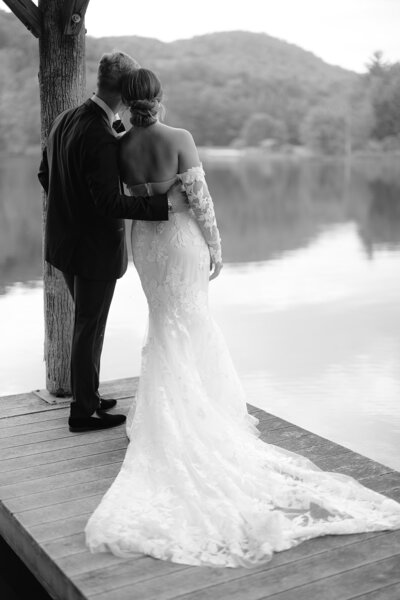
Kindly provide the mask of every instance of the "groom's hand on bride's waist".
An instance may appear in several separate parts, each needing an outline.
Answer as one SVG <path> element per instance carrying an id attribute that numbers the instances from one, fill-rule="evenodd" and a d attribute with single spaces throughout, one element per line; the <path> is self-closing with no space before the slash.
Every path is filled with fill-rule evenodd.
<path id="1" fill-rule="evenodd" d="M 167 193 L 170 208 L 170 212 L 181 212 L 187 209 L 189 205 L 186 193 L 182 189 L 182 184 L 179 180 L 170 187 Z"/>

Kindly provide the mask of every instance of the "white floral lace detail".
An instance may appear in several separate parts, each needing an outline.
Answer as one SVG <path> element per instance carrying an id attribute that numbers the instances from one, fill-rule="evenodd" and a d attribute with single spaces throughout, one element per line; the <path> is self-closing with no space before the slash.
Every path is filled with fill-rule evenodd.
<path id="1" fill-rule="evenodd" d="M 221 240 L 216 219 L 213 202 L 206 182 L 204 168 L 201 165 L 192 167 L 183 173 L 177 175 L 181 181 L 188 197 L 190 207 L 195 215 L 205 239 L 209 247 L 211 257 L 214 263 L 218 263 L 222 262 Z"/>
<path id="2" fill-rule="evenodd" d="M 179 563 L 225 567 L 253 566 L 268 561 L 274 551 L 284 550 L 312 537 L 400 528 L 400 505 L 342 475 L 323 472 L 307 459 L 260 440 L 255 426 L 256 420 L 247 413 L 244 394 L 222 336 L 208 309 L 209 251 L 201 224 L 216 237 L 214 217 L 208 210 L 209 200 L 204 188 L 197 202 L 204 219 L 200 221 L 190 210 L 170 215 L 169 222 L 135 222 L 132 231 L 133 256 L 149 306 L 149 327 L 142 357 L 142 368 L 136 400 L 128 415 L 127 430 L 130 442 L 123 465 L 116 479 L 90 518 L 85 530 L 88 547 L 94 552 L 110 552 L 126 558 L 138 552 Z M 182 176 L 190 186 L 203 177 L 200 167 Z"/>

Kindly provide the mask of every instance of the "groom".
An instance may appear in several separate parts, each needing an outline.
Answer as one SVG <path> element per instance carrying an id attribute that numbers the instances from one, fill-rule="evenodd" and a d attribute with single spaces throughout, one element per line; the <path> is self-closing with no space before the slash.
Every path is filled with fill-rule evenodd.
<path id="1" fill-rule="evenodd" d="M 116 405 L 116 401 L 101 399 L 98 391 L 100 361 L 107 318 L 116 282 L 126 272 L 127 260 L 124 219 L 167 221 L 169 211 L 179 208 L 184 201 L 182 194 L 175 188 L 166 193 L 145 198 L 124 196 L 121 190 L 118 163 L 118 136 L 113 129 L 116 112 L 124 108 L 121 98 L 121 85 L 124 77 L 140 66 L 129 55 L 119 52 L 103 55 L 99 63 L 96 93 L 81 106 L 65 111 L 56 118 L 51 129 L 38 174 L 40 182 L 47 194 L 48 202 L 45 236 L 45 259 L 62 272 L 75 304 L 75 315 L 71 353 L 71 385 L 73 397 L 69 421 L 69 430 L 75 432 L 104 429 L 123 424 L 126 416 L 104 412 Z"/>

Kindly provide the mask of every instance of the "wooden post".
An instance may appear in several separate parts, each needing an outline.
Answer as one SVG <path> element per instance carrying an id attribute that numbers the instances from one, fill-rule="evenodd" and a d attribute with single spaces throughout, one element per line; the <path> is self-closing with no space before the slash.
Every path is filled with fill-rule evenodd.
<path id="1" fill-rule="evenodd" d="M 37 6 L 30 0 L 4 0 L 5 3 L 17 17 L 37 39 L 40 36 L 42 15 Z"/>
<path id="2" fill-rule="evenodd" d="M 85 92 L 85 38 L 84 17 L 89 0 L 39 0 L 38 7 L 30 0 L 3 0 L 17 17 L 39 40 L 40 62 L 39 77 L 41 108 L 41 136 L 42 148 L 45 145 L 52 122 L 58 114 L 81 103 Z M 45 361 L 46 365 L 46 388 L 52 394 L 63 397 L 70 393 L 70 348 L 73 320 L 73 304 L 60 272 L 44 262 Z M 43 226 L 45 226 L 47 209 L 47 197 L 43 193 Z"/>
<path id="3" fill-rule="evenodd" d="M 39 80 L 41 108 L 41 136 L 42 146 L 45 145 L 52 122 L 58 114 L 65 110 L 76 106 L 83 101 L 85 90 L 85 28 L 83 27 L 74 35 L 64 35 L 65 23 L 66 5 L 71 4 L 70 0 L 39 0 L 39 8 L 43 16 L 39 40 L 40 58 Z M 46 364 L 46 387 L 49 392 L 58 396 L 64 396 L 70 394 L 70 346 L 73 321 L 73 304 L 64 281 L 59 271 L 44 261 L 45 360 Z M 47 197 L 43 193 L 43 225 L 45 225 L 47 206 Z"/>

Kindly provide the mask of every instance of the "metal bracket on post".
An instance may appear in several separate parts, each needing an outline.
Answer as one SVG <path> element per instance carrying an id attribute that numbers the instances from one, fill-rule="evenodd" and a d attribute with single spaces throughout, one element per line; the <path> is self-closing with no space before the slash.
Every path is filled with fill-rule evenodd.
<path id="1" fill-rule="evenodd" d="M 86 10 L 90 0 L 64 0 L 62 19 L 62 27 L 64 35 L 78 35 L 82 27 Z"/>

